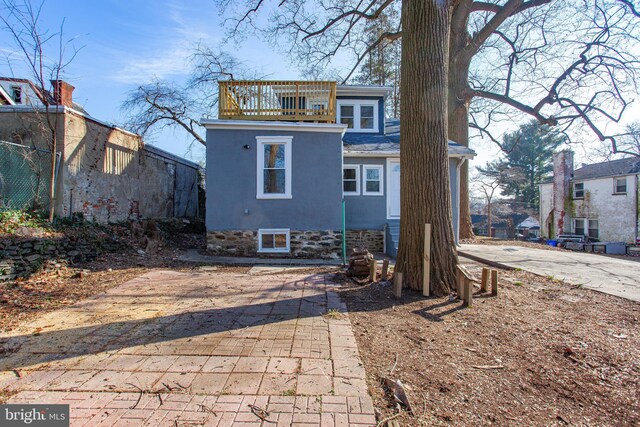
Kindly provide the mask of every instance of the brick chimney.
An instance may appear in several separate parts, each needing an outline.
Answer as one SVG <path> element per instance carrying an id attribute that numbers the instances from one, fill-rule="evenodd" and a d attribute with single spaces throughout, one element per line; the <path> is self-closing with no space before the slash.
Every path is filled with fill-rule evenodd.
<path id="1" fill-rule="evenodd" d="M 566 218 L 567 214 L 566 209 L 571 192 L 571 185 L 570 181 L 573 175 L 573 169 L 574 165 L 573 161 L 574 153 L 570 150 L 563 150 L 553 154 L 553 206 L 554 228 L 555 236 L 549 237 L 556 237 L 560 234 L 570 232 L 570 223 L 569 218 Z"/>
<path id="2" fill-rule="evenodd" d="M 69 107 L 73 106 L 73 99 L 72 94 L 75 88 L 71 85 L 62 80 L 53 80 L 51 81 L 54 91 L 54 101 L 56 105 L 63 105 Z"/>

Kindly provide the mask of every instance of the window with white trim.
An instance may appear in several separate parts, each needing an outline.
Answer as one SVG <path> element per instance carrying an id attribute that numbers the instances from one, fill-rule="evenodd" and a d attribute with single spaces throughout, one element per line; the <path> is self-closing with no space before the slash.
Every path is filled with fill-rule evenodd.
<path id="1" fill-rule="evenodd" d="M 359 165 L 343 165 L 343 195 L 359 195 L 360 193 L 359 173 L 360 167 Z"/>
<path id="2" fill-rule="evenodd" d="M 574 218 L 574 234 L 578 235 L 587 236 L 590 238 L 597 239 L 599 235 L 599 224 L 598 220 L 592 219 L 578 218 Z"/>
<path id="3" fill-rule="evenodd" d="M 383 165 L 363 165 L 363 195 L 383 195 Z"/>
<path id="4" fill-rule="evenodd" d="M 622 177 L 620 178 L 614 178 L 614 194 L 626 194 L 627 192 L 627 181 L 626 177 Z"/>
<path id="5" fill-rule="evenodd" d="M 267 253 L 288 253 L 290 250 L 290 229 L 258 229 L 258 241 L 259 245 L 258 252 Z"/>
<path id="6" fill-rule="evenodd" d="M 575 199 L 579 199 L 584 198 L 584 183 L 574 183 L 573 186 L 573 195 Z"/>
<path id="7" fill-rule="evenodd" d="M 287 199 L 291 198 L 291 143 L 293 137 L 289 136 L 256 136 L 257 144 L 257 199 Z"/>
<path id="8" fill-rule="evenodd" d="M 339 122 L 343 124 L 347 124 L 349 130 L 354 128 L 354 105 L 340 105 L 339 110 Z"/>
<path id="9" fill-rule="evenodd" d="M 337 121 L 348 126 L 347 132 L 369 132 L 373 133 L 378 132 L 378 102 L 374 100 L 337 100 L 338 107 L 337 112 L 338 114 Z"/>

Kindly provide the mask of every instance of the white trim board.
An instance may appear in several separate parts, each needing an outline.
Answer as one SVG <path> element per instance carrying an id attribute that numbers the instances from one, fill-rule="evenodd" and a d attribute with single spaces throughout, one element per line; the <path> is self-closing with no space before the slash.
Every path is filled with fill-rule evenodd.
<path id="1" fill-rule="evenodd" d="M 345 133 L 347 129 L 347 125 L 328 123 L 287 122 L 273 121 L 232 120 L 209 119 L 203 117 L 199 123 L 207 129 L 228 129 L 232 130 L 237 129 L 262 130 L 293 131 L 310 132 Z"/>
<path id="2" fill-rule="evenodd" d="M 392 193 L 391 190 L 391 178 L 390 180 L 391 172 L 391 163 L 395 163 L 399 160 L 395 159 L 388 158 L 386 161 L 387 178 L 386 183 L 387 181 L 386 194 L 386 216 L 388 220 L 393 219 L 399 219 L 401 215 L 395 216 L 390 216 L 390 198 Z"/>

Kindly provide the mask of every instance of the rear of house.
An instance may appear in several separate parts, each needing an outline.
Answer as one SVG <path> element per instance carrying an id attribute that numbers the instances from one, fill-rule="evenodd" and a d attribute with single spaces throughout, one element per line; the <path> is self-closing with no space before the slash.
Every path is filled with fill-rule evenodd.
<path id="1" fill-rule="evenodd" d="M 400 138 L 398 120 L 385 120 L 385 98 L 390 88 L 373 86 L 340 86 L 332 82 L 222 82 L 220 88 L 220 111 L 218 120 L 203 119 L 202 123 L 207 129 L 207 233 L 208 249 L 216 254 L 338 258 L 344 249 L 363 244 L 374 252 L 396 255 L 399 233 L 400 201 Z M 449 151 L 451 198 L 454 214 L 454 229 L 457 236 L 459 191 L 458 174 L 461 164 L 474 155 L 472 150 L 450 142 Z"/>

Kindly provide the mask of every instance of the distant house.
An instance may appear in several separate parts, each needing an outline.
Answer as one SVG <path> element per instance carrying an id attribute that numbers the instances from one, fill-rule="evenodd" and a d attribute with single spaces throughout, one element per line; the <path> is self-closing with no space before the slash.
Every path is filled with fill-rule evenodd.
<path id="1" fill-rule="evenodd" d="M 488 230 L 488 219 L 487 215 L 481 214 L 472 214 L 471 217 L 474 234 L 478 236 L 488 236 L 500 239 L 516 239 L 517 234 L 521 234 L 526 227 L 528 233 L 527 219 L 532 218 L 535 222 L 535 219 L 526 214 L 513 213 L 506 215 L 492 215 L 491 234 Z"/>
<path id="2" fill-rule="evenodd" d="M 587 165 L 573 170 L 573 153 L 567 150 L 554 154 L 554 174 L 552 180 L 540 185 L 540 212 L 542 235 L 553 239 L 562 234 L 570 234 L 579 235 L 602 241 L 634 243 L 639 242 L 640 222 L 639 211 L 640 207 L 639 200 L 640 158 L 629 158 Z"/>
<path id="3" fill-rule="evenodd" d="M 538 220 L 532 216 L 528 216 L 525 220 L 516 225 L 515 229 L 517 234 L 523 238 L 534 238 L 540 236 L 540 225 Z"/>
<path id="4" fill-rule="evenodd" d="M 61 80 L 52 82 L 54 89 L 53 93 L 40 89 L 29 80 L 0 77 L 0 142 L 0 187 L 0 207 L 28 208 L 33 201 L 15 200 L 16 184 L 8 184 L 2 175 L 13 172 L 12 177 L 20 176 L 16 169 L 33 167 L 14 155 L 17 149 L 36 152 L 47 158 L 38 165 L 38 170 L 26 171 L 22 174 L 37 185 L 48 189 L 50 177 L 50 132 L 47 122 L 56 123 L 58 139 L 57 153 L 59 157 L 55 185 L 55 215 L 63 217 L 80 212 L 87 219 L 102 222 L 112 222 L 140 218 L 198 217 L 198 185 L 201 173 L 199 165 L 154 147 L 146 146 L 139 136 L 94 118 L 72 100 L 74 87 Z M 49 106 L 49 115 L 46 114 L 45 104 Z"/>
<path id="5" fill-rule="evenodd" d="M 397 255 L 400 221 L 400 134 L 398 121 L 385 118 L 384 101 L 391 88 L 376 86 L 350 86 L 318 81 L 230 81 L 219 83 L 219 119 L 204 119 L 200 122 L 207 128 L 207 246 L 210 251 L 221 254 L 299 257 L 336 257 L 341 254 L 343 242 L 348 247 L 364 244 L 373 252 L 385 252 L 392 256 Z M 440 203 L 452 203 L 454 233 L 458 231 L 459 167 L 476 153 L 466 147 L 450 142 L 448 158 L 452 196 Z"/>

